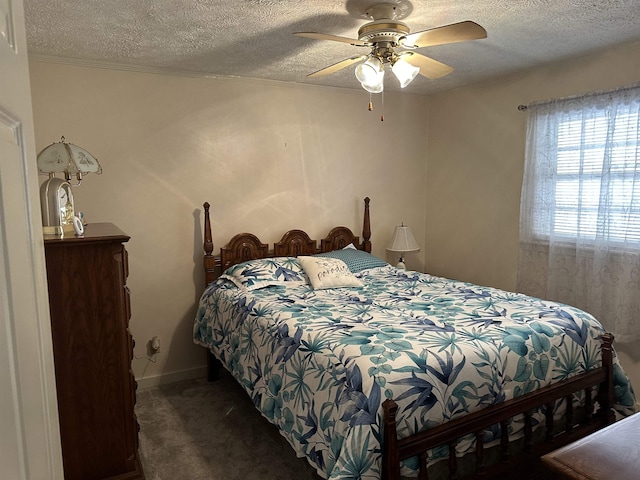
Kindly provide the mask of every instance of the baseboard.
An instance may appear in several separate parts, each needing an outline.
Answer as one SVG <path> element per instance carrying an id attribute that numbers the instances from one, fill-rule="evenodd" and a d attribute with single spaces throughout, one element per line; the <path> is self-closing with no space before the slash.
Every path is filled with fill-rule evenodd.
<path id="1" fill-rule="evenodd" d="M 140 378 L 136 379 L 138 390 L 139 392 L 160 386 L 179 382 L 187 380 L 198 379 L 206 379 L 207 374 L 207 370 L 206 366 L 174 372 L 167 373 L 155 376 Z"/>

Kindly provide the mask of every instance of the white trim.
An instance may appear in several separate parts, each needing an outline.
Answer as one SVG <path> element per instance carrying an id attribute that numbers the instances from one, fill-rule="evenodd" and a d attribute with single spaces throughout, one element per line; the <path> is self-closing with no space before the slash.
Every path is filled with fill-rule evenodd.
<path id="1" fill-rule="evenodd" d="M 1 15 L 5 15 L 10 4 L 13 46 L 0 39 L 0 61 L 3 71 L 0 77 L 0 131 L 0 220 L 2 224 L 0 231 L 0 308 L 0 358 L 0 377 L 2 386 L 0 420 L 0 462 L 3 477 L 18 480 L 56 480 L 64 477 L 57 404 L 54 364 L 43 239 L 37 174 L 35 145 L 24 17 L 23 0 L 11 0 L 3 3 Z"/>
<path id="2" fill-rule="evenodd" d="M 207 366 L 203 366 L 190 369 L 153 376 L 137 379 L 137 390 L 140 392 L 160 386 L 176 383 L 187 380 L 206 378 L 207 374 Z"/>

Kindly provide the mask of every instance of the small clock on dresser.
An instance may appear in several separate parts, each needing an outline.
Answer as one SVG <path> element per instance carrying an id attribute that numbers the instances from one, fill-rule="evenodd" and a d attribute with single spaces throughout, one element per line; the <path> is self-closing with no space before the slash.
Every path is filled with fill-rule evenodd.
<path id="1" fill-rule="evenodd" d="M 65 480 L 143 480 L 144 476 L 138 454 L 138 426 L 134 410 L 136 385 L 131 369 L 133 342 L 128 327 L 130 312 L 129 290 L 126 284 L 128 273 L 127 253 L 124 244 L 131 238 L 113 224 L 97 223 L 87 225 L 84 236 L 45 237 L 45 248 L 60 429 Z"/>
<path id="2" fill-rule="evenodd" d="M 74 234 L 74 220 L 75 216 L 73 195 L 70 183 L 62 179 L 53 177 L 49 179 L 42 184 L 40 190 L 41 207 L 43 224 L 43 233 L 46 235 L 54 235 L 61 236 L 65 234 Z"/>

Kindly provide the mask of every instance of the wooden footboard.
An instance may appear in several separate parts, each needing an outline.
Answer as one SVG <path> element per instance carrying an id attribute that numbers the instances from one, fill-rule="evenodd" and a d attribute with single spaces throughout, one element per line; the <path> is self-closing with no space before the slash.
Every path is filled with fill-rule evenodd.
<path id="1" fill-rule="evenodd" d="M 454 420 L 406 438 L 397 439 L 396 418 L 398 405 L 389 398 L 383 403 L 384 417 L 383 468 L 382 480 L 400 480 L 400 461 L 415 456 L 420 456 L 420 480 L 428 479 L 426 464 L 428 459 L 427 451 L 435 447 L 449 445 L 449 458 L 448 462 L 449 478 L 458 478 L 458 460 L 455 454 L 455 445 L 459 438 L 472 434 L 476 437 L 475 474 L 467 478 L 489 478 L 493 475 L 504 471 L 523 461 L 529 461 L 589 434 L 613 422 L 614 384 L 613 379 L 612 334 L 604 334 L 602 338 L 602 367 L 565 380 Z M 485 466 L 482 433 L 484 429 L 500 423 L 502 435 L 500 445 L 502 461 L 498 465 Z M 524 450 L 518 458 L 510 459 L 508 421 L 517 415 L 524 415 Z M 539 408 L 544 408 L 546 421 L 544 441 L 534 445 L 532 431 L 532 412 Z M 579 424 L 575 425 L 572 399 L 574 394 L 584 390 L 585 401 L 583 418 Z M 559 399 L 565 399 L 566 407 L 564 418 L 564 427 L 558 433 L 553 418 L 553 405 Z M 599 387 L 597 398 L 599 407 L 595 415 L 592 394 L 593 387 Z"/>

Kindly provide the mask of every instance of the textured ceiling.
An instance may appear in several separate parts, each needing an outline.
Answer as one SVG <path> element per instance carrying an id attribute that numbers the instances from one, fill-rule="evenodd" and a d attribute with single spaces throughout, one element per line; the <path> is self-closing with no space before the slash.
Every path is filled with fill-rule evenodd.
<path id="1" fill-rule="evenodd" d="M 255 78 L 360 89 L 352 66 L 328 76 L 308 79 L 307 74 L 352 56 L 369 52 L 368 48 L 292 36 L 295 31 L 313 31 L 355 38 L 359 27 L 369 21 L 363 14 L 377 0 L 24 0 L 29 55 L 62 57 L 82 63 L 102 63 L 134 69 Z M 640 0 L 386 0 L 397 5 L 401 20 L 414 32 L 471 19 L 488 31 L 487 39 L 423 48 L 418 52 L 454 67 L 454 72 L 436 81 L 419 76 L 403 91 L 418 94 L 433 93 L 575 56 L 606 47 L 640 39 Z M 388 74 L 384 84 L 387 91 L 400 91 L 396 78 Z"/>

